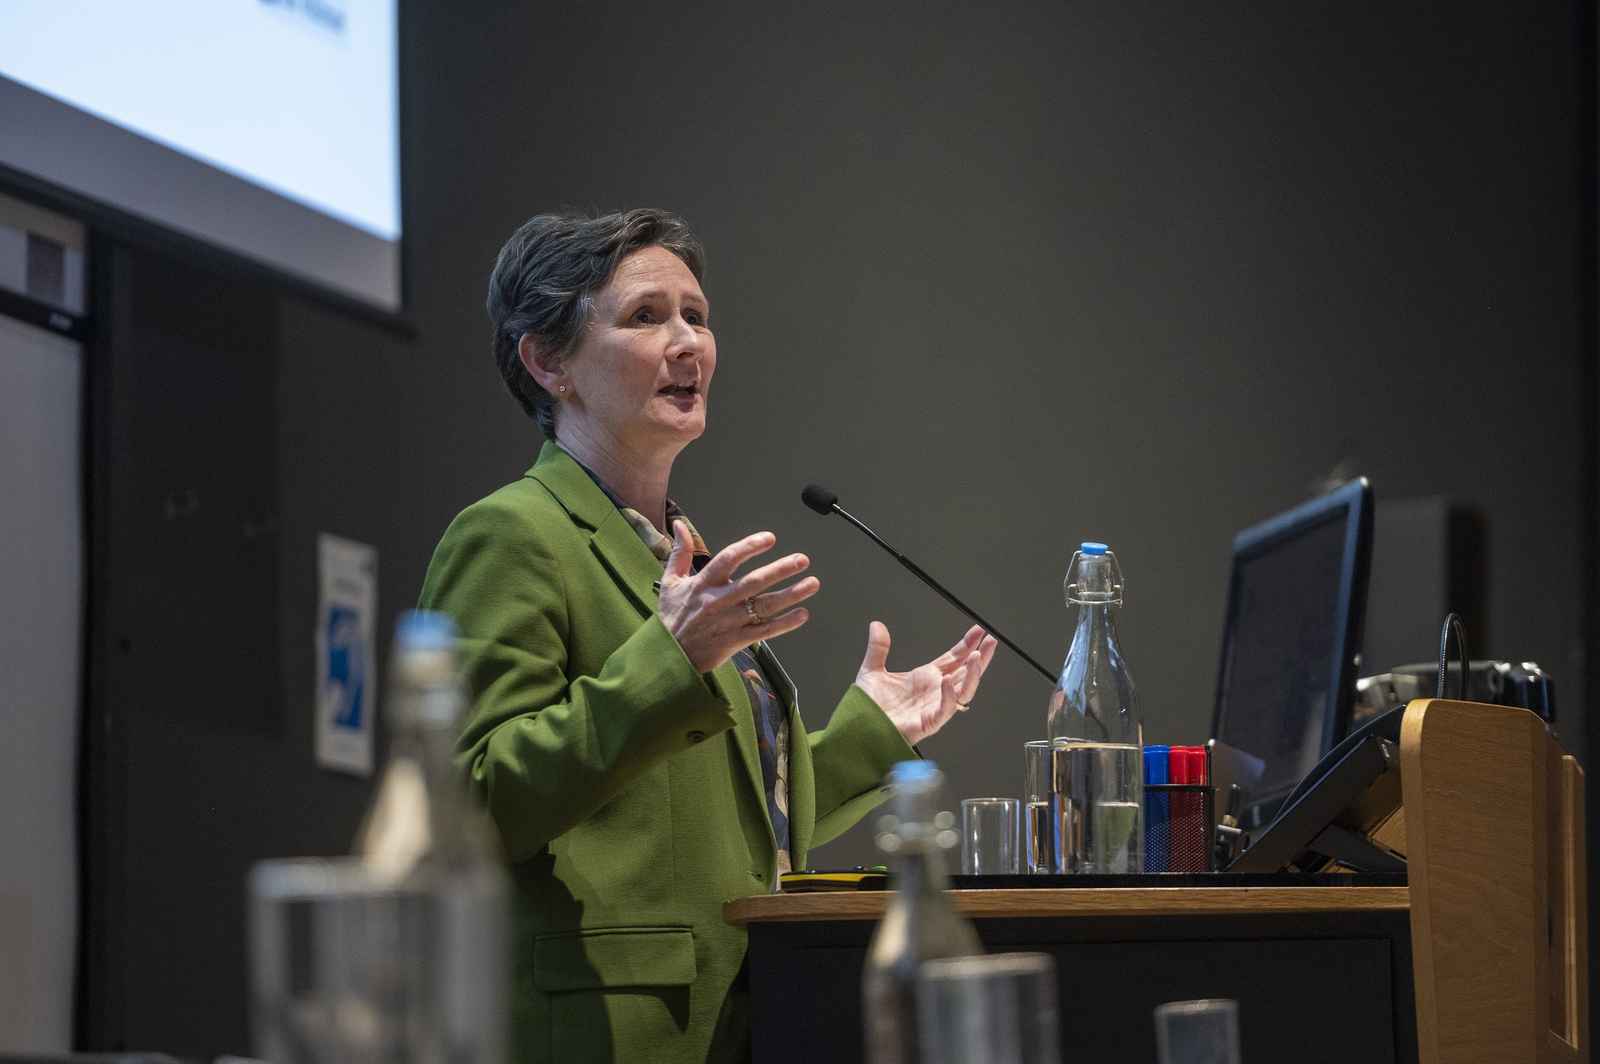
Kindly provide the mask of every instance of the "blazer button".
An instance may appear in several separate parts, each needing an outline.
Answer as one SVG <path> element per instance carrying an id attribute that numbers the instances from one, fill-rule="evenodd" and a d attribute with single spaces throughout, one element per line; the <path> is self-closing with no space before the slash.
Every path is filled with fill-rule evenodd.
<path id="1" fill-rule="evenodd" d="M 700 730 L 691 730 L 686 735 L 686 739 L 692 744 L 696 744 L 702 742 L 706 737 L 705 732 Z"/>

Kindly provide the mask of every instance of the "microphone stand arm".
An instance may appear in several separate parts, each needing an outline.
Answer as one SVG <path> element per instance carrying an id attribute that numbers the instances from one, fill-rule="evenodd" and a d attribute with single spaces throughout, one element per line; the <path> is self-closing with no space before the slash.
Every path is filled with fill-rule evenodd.
<path id="1" fill-rule="evenodd" d="M 831 509 L 854 525 L 876 542 L 926 585 L 1023 659 L 1054 685 L 1059 681 L 1057 676 L 1024 651 L 1007 637 L 936 582 L 915 563 L 887 543 L 866 525 L 834 502 Z"/>

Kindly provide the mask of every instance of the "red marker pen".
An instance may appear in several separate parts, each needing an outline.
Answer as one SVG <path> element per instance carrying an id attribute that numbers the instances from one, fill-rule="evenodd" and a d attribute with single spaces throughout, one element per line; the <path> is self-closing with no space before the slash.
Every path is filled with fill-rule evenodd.
<path id="1" fill-rule="evenodd" d="M 1174 793 L 1171 797 L 1171 841 L 1170 872 L 1209 872 L 1210 827 L 1206 824 L 1204 795 L 1200 791 Z M 1169 754 L 1169 779 L 1172 784 L 1202 785 L 1207 783 L 1206 751 L 1202 746 L 1171 746 Z"/>

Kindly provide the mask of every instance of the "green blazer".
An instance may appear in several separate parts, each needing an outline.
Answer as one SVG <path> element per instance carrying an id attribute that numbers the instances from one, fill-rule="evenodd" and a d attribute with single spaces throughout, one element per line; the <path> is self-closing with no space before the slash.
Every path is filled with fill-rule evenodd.
<path id="1" fill-rule="evenodd" d="M 748 1040 L 744 990 L 735 985 L 746 948 L 745 933 L 721 920 L 726 900 L 776 889 L 776 843 L 767 812 L 750 699 L 732 662 L 703 675 L 690 664 L 656 612 L 661 565 L 610 500 L 563 450 L 547 442 L 528 474 L 464 510 L 443 534 L 425 578 L 419 604 L 455 617 L 472 705 L 459 741 L 459 763 L 499 829 L 514 882 L 514 1040 L 517 1062 L 739 1060 Z M 805 732 L 792 684 L 762 648 L 790 714 L 789 805 L 792 861 L 803 868 L 809 848 L 840 834 L 883 799 L 882 780 L 891 764 L 917 756 L 877 705 L 858 686 L 848 689 L 824 730 Z"/>

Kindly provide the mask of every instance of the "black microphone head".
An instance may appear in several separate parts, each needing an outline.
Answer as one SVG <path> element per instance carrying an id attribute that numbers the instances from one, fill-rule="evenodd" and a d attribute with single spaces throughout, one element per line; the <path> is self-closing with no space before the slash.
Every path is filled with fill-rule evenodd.
<path id="1" fill-rule="evenodd" d="M 838 499 L 836 494 L 816 484 L 807 484 L 801 494 L 802 500 L 806 506 L 818 513 L 825 516 L 830 514 Z"/>

